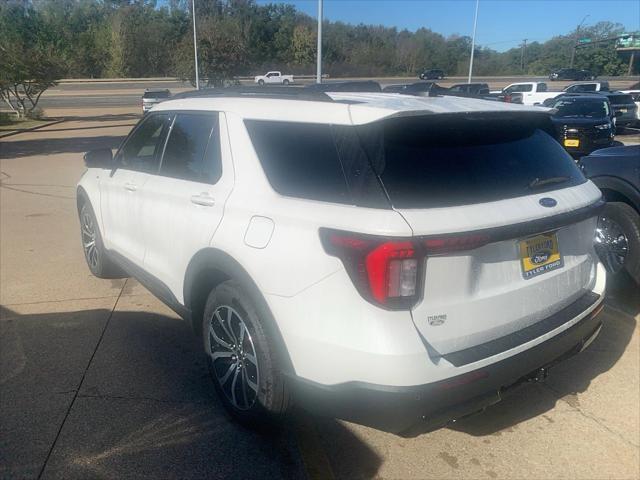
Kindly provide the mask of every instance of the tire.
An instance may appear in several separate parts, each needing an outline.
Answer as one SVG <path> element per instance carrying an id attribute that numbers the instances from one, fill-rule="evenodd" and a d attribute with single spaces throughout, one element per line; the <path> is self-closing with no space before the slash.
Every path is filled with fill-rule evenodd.
<path id="1" fill-rule="evenodd" d="M 84 200 L 79 212 L 79 218 L 81 229 L 81 240 L 87 265 L 94 276 L 104 279 L 109 279 L 126 278 L 127 276 L 112 260 L 109 256 L 104 246 L 94 212 L 88 200 Z"/>
<path id="2" fill-rule="evenodd" d="M 283 85 L 287 86 L 288 84 L 289 86 L 290 82 L 288 79 L 284 79 L 286 80 L 283 80 Z"/>
<path id="3" fill-rule="evenodd" d="M 289 404 L 289 395 L 280 366 L 277 362 L 278 355 L 268 329 L 261 319 L 265 317 L 245 289 L 237 281 L 231 280 L 222 283 L 212 290 L 207 299 L 202 322 L 203 344 L 215 390 L 224 407 L 231 417 L 243 425 L 254 428 L 271 427 L 277 425 L 287 411 Z"/>
<path id="4" fill-rule="evenodd" d="M 258 82 L 258 83 L 260 86 L 264 86 L 265 83 L 264 80 L 260 79 Z"/>
<path id="5" fill-rule="evenodd" d="M 607 219 L 615 223 L 620 229 L 626 238 L 627 250 L 624 260 L 623 267 L 629 274 L 634 281 L 640 285 L 640 215 L 630 205 L 620 202 L 609 202 L 605 206 L 600 219 Z"/>

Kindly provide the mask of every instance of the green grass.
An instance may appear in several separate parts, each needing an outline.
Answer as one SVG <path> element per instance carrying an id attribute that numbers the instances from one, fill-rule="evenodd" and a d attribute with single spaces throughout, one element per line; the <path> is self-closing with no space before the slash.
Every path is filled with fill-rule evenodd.
<path id="1" fill-rule="evenodd" d="M 18 131 L 28 129 L 42 125 L 43 125 L 52 121 L 52 119 L 43 119 L 39 120 L 33 119 L 8 120 L 3 119 L 4 121 L 0 123 L 0 132 L 14 131 Z"/>

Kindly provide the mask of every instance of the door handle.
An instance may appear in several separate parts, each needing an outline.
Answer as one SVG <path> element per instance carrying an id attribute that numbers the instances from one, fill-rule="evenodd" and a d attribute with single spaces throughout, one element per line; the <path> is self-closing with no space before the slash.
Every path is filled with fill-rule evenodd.
<path id="1" fill-rule="evenodd" d="M 126 182 L 124 185 L 124 188 L 129 191 L 133 191 L 132 192 L 136 191 L 138 187 L 137 186 L 136 184 L 130 182 Z"/>
<path id="2" fill-rule="evenodd" d="M 198 205 L 211 207 L 215 205 L 215 199 L 208 194 L 204 193 L 203 194 L 195 195 L 191 196 L 191 202 Z"/>

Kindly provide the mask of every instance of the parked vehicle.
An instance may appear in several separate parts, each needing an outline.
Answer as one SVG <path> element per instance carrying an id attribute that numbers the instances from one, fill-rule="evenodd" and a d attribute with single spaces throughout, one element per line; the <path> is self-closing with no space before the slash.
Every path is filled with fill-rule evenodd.
<path id="1" fill-rule="evenodd" d="M 632 95 L 617 91 L 611 92 L 598 92 L 599 94 L 607 97 L 615 113 L 616 121 L 616 128 L 620 130 L 635 123 L 638 119 L 638 107 L 636 104 Z"/>
<path id="2" fill-rule="evenodd" d="M 549 75 L 549 79 L 553 81 L 558 80 L 569 80 L 573 81 L 594 80 L 598 76 L 587 70 L 583 70 L 572 68 L 564 68 L 562 69 L 552 71 Z"/>
<path id="3" fill-rule="evenodd" d="M 515 93 L 522 95 L 522 104 L 529 105 L 542 104 L 546 99 L 555 97 L 560 92 L 549 92 L 548 89 L 547 84 L 543 82 L 521 82 L 511 84 L 499 91 L 492 91 L 491 93 L 495 95 L 502 95 L 505 99 L 505 101 L 511 101 L 510 97 Z"/>
<path id="4" fill-rule="evenodd" d="M 607 203 L 599 218 L 596 240 L 596 248 L 604 251 L 601 257 L 608 271 L 615 274 L 625 269 L 640 287 L 640 145 L 600 149 L 581 159 L 580 163 L 585 174 L 600 188 Z"/>
<path id="5" fill-rule="evenodd" d="M 609 83 L 606 81 L 601 81 L 599 82 L 587 82 L 571 84 L 563 89 L 564 92 L 569 93 L 587 93 L 603 91 L 610 91 Z"/>
<path id="6" fill-rule="evenodd" d="M 433 428 L 497 402 L 506 387 L 545 376 L 548 367 L 586 347 L 600 332 L 606 277 L 592 244 L 602 195 L 549 133 L 553 131 L 548 110 L 454 97 L 403 98 L 377 93 L 324 93 L 265 87 L 261 89 L 201 92 L 160 104 L 133 129 L 113 158 L 109 149 L 86 153 L 87 172 L 78 183 L 77 202 L 85 256 L 90 270 L 100 278 L 131 274 L 195 327 L 207 356 L 215 389 L 227 410 L 242 423 L 255 424 L 282 418 L 292 401 L 313 411 L 400 433 L 417 422 Z"/>
<path id="7" fill-rule="evenodd" d="M 282 75 L 280 71 L 271 71 L 263 75 L 255 76 L 253 82 L 261 86 L 267 84 L 275 85 L 279 84 L 284 85 L 288 85 L 294 83 L 293 75 Z"/>
<path id="8" fill-rule="evenodd" d="M 166 89 L 146 89 L 143 94 L 142 99 L 142 113 L 145 114 L 154 106 L 159 103 L 168 99 L 171 95 L 170 90 Z"/>
<path id="9" fill-rule="evenodd" d="M 637 118 L 636 124 L 640 126 L 640 82 L 637 82 L 631 86 L 628 90 L 622 90 L 622 93 L 629 94 L 632 98 L 636 106 L 636 120 Z"/>
<path id="10" fill-rule="evenodd" d="M 565 94 L 558 97 L 548 105 L 556 111 L 552 117 L 556 133 L 556 138 L 572 156 L 586 155 L 595 150 L 611 146 L 614 140 L 615 126 L 614 122 L 615 116 L 608 99 L 596 94 Z"/>
<path id="11" fill-rule="evenodd" d="M 448 90 L 453 93 L 460 93 L 473 95 L 478 96 L 487 96 L 491 93 L 489 87 L 487 83 L 463 83 L 451 85 Z"/>
<path id="12" fill-rule="evenodd" d="M 385 93 L 397 93 L 416 96 L 429 96 L 430 92 L 442 91 L 442 88 L 434 82 L 417 82 L 409 84 L 402 84 L 388 85 L 381 90 Z"/>
<path id="13" fill-rule="evenodd" d="M 380 84 L 374 81 L 344 81 L 340 82 L 331 82 L 315 83 L 307 85 L 303 88 L 316 92 L 381 92 L 382 90 Z"/>
<path id="14" fill-rule="evenodd" d="M 445 74 L 443 70 L 441 69 L 427 69 L 422 72 L 418 77 L 422 80 L 428 80 L 437 79 L 435 80 L 443 79 L 445 78 Z"/>

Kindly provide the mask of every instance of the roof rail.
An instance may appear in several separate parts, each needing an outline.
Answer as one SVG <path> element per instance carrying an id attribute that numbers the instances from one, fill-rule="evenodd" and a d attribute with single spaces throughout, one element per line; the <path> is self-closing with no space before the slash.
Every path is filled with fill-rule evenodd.
<path id="1" fill-rule="evenodd" d="M 177 94 L 172 97 L 173 100 L 187 98 L 211 98 L 215 97 L 250 98 L 281 99 L 313 101 L 326 102 L 333 102 L 331 97 L 322 92 L 314 91 L 300 87 L 294 86 L 233 86 L 235 87 L 217 88 L 211 88 L 189 91 Z"/>

